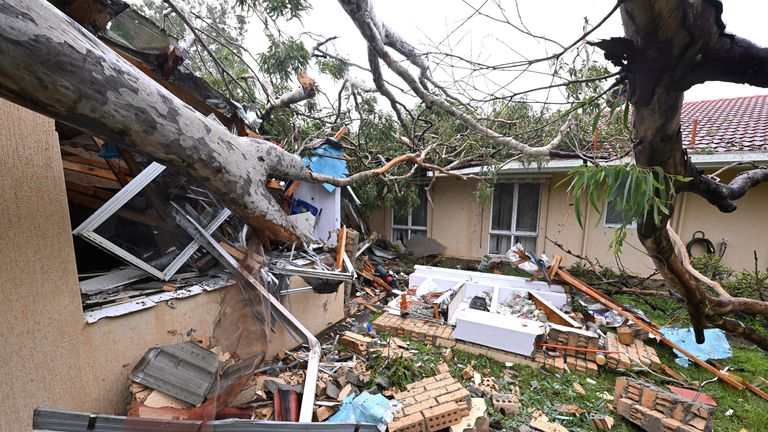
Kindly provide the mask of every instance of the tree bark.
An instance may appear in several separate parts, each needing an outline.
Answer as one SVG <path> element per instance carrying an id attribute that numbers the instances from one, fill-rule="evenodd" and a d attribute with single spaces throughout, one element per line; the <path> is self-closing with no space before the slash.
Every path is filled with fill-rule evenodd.
<path id="1" fill-rule="evenodd" d="M 307 178 L 306 170 L 299 158 L 268 142 L 235 136 L 217 122 L 207 119 L 142 73 L 80 26 L 45 1 L 27 0 L 0 0 L 0 96 L 25 107 L 81 129 L 109 141 L 146 155 L 214 193 L 251 225 L 268 232 L 272 238 L 286 242 L 299 240 L 296 229 L 266 190 L 265 182 L 268 177 Z"/>
<path id="2" fill-rule="evenodd" d="M 713 79 L 765 86 L 768 82 L 763 71 L 768 70 L 768 56 L 766 50 L 740 38 L 724 33 L 725 27 L 721 20 L 722 6 L 717 0 L 696 0 L 684 2 L 673 0 L 626 0 L 620 8 L 626 39 L 613 39 L 597 44 L 606 51 L 606 58 L 622 66 L 627 74 L 629 95 L 634 111 L 633 125 L 636 137 L 634 148 L 636 164 L 641 167 L 661 167 L 668 175 L 690 177 L 691 181 L 672 184 L 678 192 L 694 192 L 704 197 L 724 213 L 737 209 L 733 201 L 743 196 L 748 189 L 768 179 L 768 170 L 761 168 L 740 174 L 728 186 L 706 176 L 692 164 L 682 143 L 680 120 L 684 92 L 694 84 Z M 768 314 L 768 303 L 749 299 L 729 298 L 726 292 L 692 269 L 685 250 L 674 232 L 667 226 L 675 208 L 669 203 L 670 212 L 657 224 L 650 213 L 638 225 L 638 236 L 662 275 L 684 297 L 698 344 L 704 342 L 703 330 L 708 323 L 738 334 L 768 350 L 768 340 L 750 327 L 721 315 L 731 312 Z M 708 297 L 704 286 L 711 286 L 721 297 Z"/>

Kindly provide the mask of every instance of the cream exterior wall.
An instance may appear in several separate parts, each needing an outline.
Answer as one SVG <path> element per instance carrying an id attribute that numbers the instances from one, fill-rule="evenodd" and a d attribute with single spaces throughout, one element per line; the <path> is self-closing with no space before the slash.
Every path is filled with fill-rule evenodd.
<path id="1" fill-rule="evenodd" d="M 676 197 L 676 212 L 671 223 L 685 242 L 689 241 L 695 231 L 700 230 L 717 246 L 723 237 L 729 243 L 722 261 L 734 269 L 750 269 L 754 267 L 753 250 L 757 251 L 761 268 L 768 268 L 768 230 L 761 229 L 768 205 L 768 185 L 762 184 L 749 191 L 745 197 L 737 201 L 738 210 L 731 214 L 723 214 L 697 195 L 685 194 Z M 618 268 L 619 264 L 609 247 L 614 238 L 614 228 L 605 226 L 602 215 L 589 207 L 584 216 L 584 229 L 579 225 L 570 207 L 571 199 L 568 195 L 566 185 L 558 186 L 566 174 L 557 173 L 545 176 L 540 199 L 539 234 L 537 241 L 537 254 L 562 255 L 567 266 L 579 262 L 545 239 L 549 237 L 575 253 L 592 258 L 609 267 Z M 488 235 L 491 205 L 490 200 L 481 205 L 474 200 L 475 181 L 463 181 L 451 178 L 440 178 L 434 183 L 432 195 L 433 205 L 429 207 L 428 222 L 428 235 L 448 247 L 445 255 L 467 259 L 481 259 L 488 251 Z M 632 273 L 643 276 L 651 274 L 655 269 L 651 259 L 646 255 L 634 228 L 630 228 L 619 260 L 622 267 Z M 376 230 L 391 238 L 391 209 L 382 209 L 375 212 Z M 720 176 L 723 181 L 729 181 L 737 171 L 731 170 Z M 516 181 L 513 176 L 499 181 Z M 518 181 L 531 181 L 529 176 Z"/>
<path id="2" fill-rule="evenodd" d="M 124 412 L 127 399 L 127 375 L 146 350 L 153 345 L 179 342 L 181 337 L 168 332 L 175 329 L 181 336 L 193 327 L 198 335 L 209 336 L 219 309 L 219 294 L 214 292 L 176 301 L 176 310 L 164 305 L 118 318 L 103 319 L 93 324 L 85 324 L 81 303 L 58 140 L 52 120 L 0 99 L 0 145 L 4 152 L 0 160 L 0 256 L 0 366 L 0 406 L 4 407 L 0 420 L 0 431 L 31 430 L 32 411 L 36 407 L 115 413 Z"/>
<path id="3" fill-rule="evenodd" d="M 220 309 L 220 293 L 216 291 L 174 301 L 175 309 L 163 303 L 152 308 L 118 317 L 102 319 L 93 324 L 86 324 L 82 310 L 59 144 L 52 120 L 0 99 L 0 192 L 0 343 L 0 431 L 31 430 L 33 408 L 39 407 L 124 415 L 128 399 L 128 375 L 146 350 L 153 346 L 181 342 L 191 328 L 198 337 L 210 336 Z M 282 301 L 314 334 L 344 318 L 343 288 L 335 294 L 322 295 L 308 292 L 287 297 Z M 267 356 L 299 344 L 277 324 Z"/>

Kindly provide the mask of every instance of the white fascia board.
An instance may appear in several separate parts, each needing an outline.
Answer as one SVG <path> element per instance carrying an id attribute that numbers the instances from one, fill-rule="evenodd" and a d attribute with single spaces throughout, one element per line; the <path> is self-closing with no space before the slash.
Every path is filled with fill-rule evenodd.
<path id="1" fill-rule="evenodd" d="M 701 168 L 717 168 L 739 162 L 768 163 L 768 153 L 764 152 L 728 152 L 726 153 L 704 154 L 690 154 L 691 161 L 697 166 Z M 498 170 L 497 175 L 508 174 L 531 174 L 561 172 L 565 172 L 584 163 L 578 159 L 557 159 L 541 165 L 533 164 L 525 164 L 515 161 L 510 162 Z M 479 166 L 450 171 L 453 173 L 464 175 L 479 174 L 486 168 Z M 604 165 L 616 165 L 634 162 L 629 158 L 624 158 L 620 160 L 616 160 L 604 163 Z M 443 177 L 447 174 L 437 174 L 436 177 Z M 429 176 L 436 175 L 430 171 Z"/>

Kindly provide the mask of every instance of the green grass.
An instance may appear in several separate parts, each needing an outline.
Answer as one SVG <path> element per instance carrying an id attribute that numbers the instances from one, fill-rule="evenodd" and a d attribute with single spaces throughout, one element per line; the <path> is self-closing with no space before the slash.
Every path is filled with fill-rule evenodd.
<path id="1" fill-rule="evenodd" d="M 502 363 L 481 355 L 471 354 L 454 349 L 452 359 L 448 362 L 452 375 L 466 386 L 472 382 L 461 377 L 461 371 L 471 363 L 476 371 L 498 379 L 503 393 L 513 385 L 521 389 L 522 409 L 519 415 L 505 416 L 493 410 L 490 399 L 486 399 L 489 415 L 504 430 L 516 431 L 519 426 L 529 424 L 533 410 L 541 410 L 553 421 L 560 423 L 570 431 L 593 431 L 587 416 L 588 412 L 611 415 L 616 421 L 612 431 L 639 431 L 636 427 L 606 408 L 611 402 L 598 396 L 602 391 L 612 395 L 616 378 L 623 375 L 647 380 L 665 388 L 670 382 L 647 373 L 615 372 L 602 368 L 597 376 L 591 378 L 595 383 L 587 382 L 588 376 L 576 373 L 556 373 L 541 369 L 536 370 L 522 365 L 507 367 Z M 719 381 L 705 384 L 702 390 L 712 396 L 718 404 L 713 420 L 714 431 L 722 432 L 754 432 L 767 430 L 768 402 L 746 390 L 737 390 Z M 434 375 L 436 366 L 442 362 L 441 355 L 443 348 L 431 346 L 417 341 L 409 341 L 411 349 L 416 351 L 412 358 L 393 361 L 375 357 L 369 362 L 375 375 L 386 375 L 393 387 L 403 389 L 406 384 Z M 689 322 L 685 306 L 672 299 L 658 296 L 614 295 L 616 300 L 641 310 L 659 325 L 689 326 Z M 751 382 L 758 377 L 768 378 L 768 354 L 738 339 L 731 339 L 733 357 L 718 361 Z M 694 385 L 714 378 L 710 372 L 692 364 L 687 369 L 674 362 L 676 355 L 665 345 L 654 345 L 662 362 L 687 377 L 690 384 Z M 587 413 L 581 415 L 564 414 L 556 409 L 559 404 L 577 405 Z M 577 394 L 572 383 L 579 383 L 586 391 L 585 395 Z M 506 274 L 515 273 L 510 269 L 503 267 L 499 271 Z M 589 276 L 578 274 L 588 283 L 593 283 Z M 462 266 L 459 261 L 450 263 L 450 267 Z M 729 409 L 733 410 L 732 416 L 724 416 Z M 617 275 L 602 275 L 609 280 Z"/>

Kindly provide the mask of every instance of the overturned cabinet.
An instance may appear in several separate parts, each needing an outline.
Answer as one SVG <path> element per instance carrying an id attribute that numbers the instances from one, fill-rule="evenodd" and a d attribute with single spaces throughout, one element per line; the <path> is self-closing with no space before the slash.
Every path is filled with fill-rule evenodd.
<path id="1" fill-rule="evenodd" d="M 546 321 L 550 315 L 549 311 L 543 318 L 541 310 L 551 310 L 553 315 L 560 313 L 562 319 L 568 319 L 560 310 L 568 301 L 563 287 L 517 277 L 424 266 L 416 266 L 409 280 L 409 288 L 416 291 L 419 286 L 433 286 L 435 290 L 444 293 L 433 302 L 445 312 L 443 317 L 449 324 L 455 324 L 453 338 L 527 356 L 532 356 L 537 342 L 542 339 L 546 331 Z"/>

